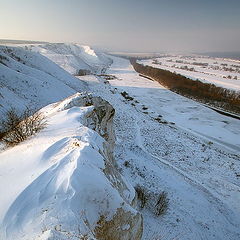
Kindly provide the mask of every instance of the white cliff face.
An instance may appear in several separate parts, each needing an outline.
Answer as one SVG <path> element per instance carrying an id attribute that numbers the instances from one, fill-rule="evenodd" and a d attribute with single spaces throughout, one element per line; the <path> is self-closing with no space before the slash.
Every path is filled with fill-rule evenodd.
<path id="1" fill-rule="evenodd" d="M 61 239 L 78 239 L 83 236 L 87 239 L 137 239 L 141 239 L 142 231 L 142 217 L 134 208 L 135 191 L 116 169 L 112 153 L 115 139 L 112 121 L 114 114 L 114 110 L 110 104 L 100 98 L 77 94 L 63 101 L 46 107 L 41 110 L 47 114 L 48 126 L 40 134 L 14 148 L 0 154 L 0 158 L 4 161 L 18 153 L 18 158 L 23 159 L 21 154 L 25 156 L 25 160 L 31 162 L 35 167 L 32 173 L 34 179 L 25 179 L 21 187 L 17 189 L 15 195 L 9 196 L 11 200 L 1 226 L 2 238 L 7 239 Z"/>
<path id="2" fill-rule="evenodd" d="M 57 64 L 66 71 L 72 74 L 78 74 L 78 70 L 88 70 L 93 73 L 99 72 L 104 68 L 108 66 L 111 61 L 108 57 L 101 53 L 96 53 L 91 47 L 78 44 L 70 43 L 50 43 L 46 44 L 42 44 L 30 45 L 26 46 L 29 50 L 39 53 L 48 58 Z"/>

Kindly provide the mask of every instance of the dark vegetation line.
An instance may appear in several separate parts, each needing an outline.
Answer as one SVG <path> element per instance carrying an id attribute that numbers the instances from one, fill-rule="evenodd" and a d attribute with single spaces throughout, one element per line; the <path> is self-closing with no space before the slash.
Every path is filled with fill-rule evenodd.
<path id="1" fill-rule="evenodd" d="M 146 78 L 152 81 L 154 81 L 154 79 L 152 79 L 152 78 L 147 76 L 140 73 L 139 76 Z"/>
<path id="2" fill-rule="evenodd" d="M 136 59 L 131 58 L 130 61 L 134 68 L 138 73 L 149 77 L 157 81 L 162 85 L 172 91 L 179 94 L 184 96 L 190 98 L 219 109 L 228 111 L 233 113 L 240 114 L 240 92 L 216 86 L 213 84 L 208 83 L 204 83 L 198 80 L 193 80 L 179 74 L 173 73 L 169 71 L 149 66 L 145 66 L 136 62 Z"/>
<path id="3" fill-rule="evenodd" d="M 217 112 L 223 115 L 234 118 L 240 120 L 240 116 L 232 114 L 228 112 L 223 111 L 219 109 L 213 108 L 215 107 L 207 106 L 208 107 Z"/>
<path id="4" fill-rule="evenodd" d="M 218 108 L 212 107 L 214 106 L 210 106 L 206 104 L 201 103 L 203 104 L 203 105 L 223 115 L 234 118 L 240 120 L 240 116 L 233 113 L 227 112 Z M 152 81 L 154 81 L 154 79 L 145 75 L 141 74 L 138 75 L 145 78 L 146 78 Z"/>

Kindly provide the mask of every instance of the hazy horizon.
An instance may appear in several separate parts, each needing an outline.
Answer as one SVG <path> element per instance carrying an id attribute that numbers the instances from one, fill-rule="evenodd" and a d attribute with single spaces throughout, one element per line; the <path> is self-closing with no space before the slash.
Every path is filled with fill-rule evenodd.
<path id="1" fill-rule="evenodd" d="M 214 0 L 210 1 L 184 0 L 180 1 L 176 0 L 151 0 L 147 1 L 139 0 L 125 1 L 104 0 L 100 1 L 94 0 L 89 1 L 85 0 L 71 0 L 67 1 L 61 0 L 54 0 L 50 1 L 44 0 L 40 1 L 24 0 L 25 1 L 10 0 L 6 1 L 0 0 L 0 26 L 1 30 L 0 39 L 10 39 L 55 42 L 75 42 L 100 48 L 109 51 L 142 52 L 233 52 L 240 51 L 240 1 L 234 0 Z"/>

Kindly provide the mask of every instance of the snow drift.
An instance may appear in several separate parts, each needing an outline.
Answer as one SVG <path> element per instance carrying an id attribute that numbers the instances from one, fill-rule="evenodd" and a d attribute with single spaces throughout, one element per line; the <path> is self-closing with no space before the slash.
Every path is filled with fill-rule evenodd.
<path id="1" fill-rule="evenodd" d="M 33 179 L 27 179 L 22 190 L 18 189 L 19 194 L 13 195 L 8 210 L 5 215 L 1 229 L 3 239 L 65 239 L 78 239 L 83 236 L 87 239 L 140 239 L 142 232 L 142 216 L 134 209 L 135 203 L 135 190 L 122 177 L 116 169 L 112 153 L 115 139 L 112 122 L 114 110 L 110 104 L 100 98 L 80 94 L 76 94 L 61 102 L 47 106 L 42 111 L 48 115 L 48 127 L 37 136 L 14 148 L 0 154 L 1 160 L 11 159 L 18 152 L 18 158 L 22 158 L 20 152 L 27 157 L 26 161 L 34 162 L 35 166 L 33 175 L 38 175 Z M 26 155 L 26 149 L 32 153 Z"/>

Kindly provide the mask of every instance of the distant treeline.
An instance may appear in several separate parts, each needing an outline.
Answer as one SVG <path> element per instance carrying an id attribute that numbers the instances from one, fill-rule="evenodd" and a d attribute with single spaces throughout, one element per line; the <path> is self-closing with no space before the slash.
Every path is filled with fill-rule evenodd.
<path id="1" fill-rule="evenodd" d="M 141 74 L 145 75 L 152 78 L 157 81 L 162 85 L 172 91 L 182 95 L 199 101 L 206 104 L 210 104 L 215 107 L 222 108 L 222 109 L 236 113 L 240 114 L 240 92 L 215 86 L 217 85 L 208 83 L 204 83 L 198 80 L 193 80 L 179 74 L 173 73 L 169 71 L 149 66 L 145 66 L 136 62 L 136 59 L 130 59 L 131 63 L 136 71 Z"/>

